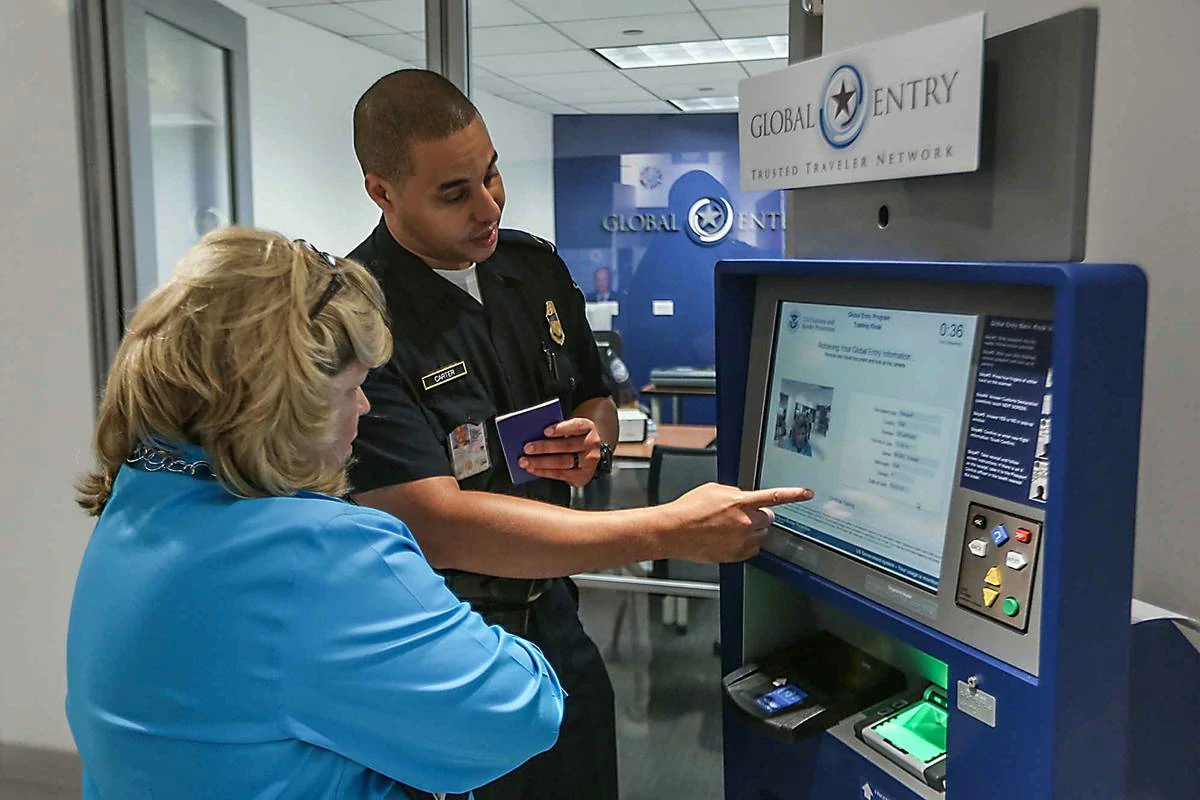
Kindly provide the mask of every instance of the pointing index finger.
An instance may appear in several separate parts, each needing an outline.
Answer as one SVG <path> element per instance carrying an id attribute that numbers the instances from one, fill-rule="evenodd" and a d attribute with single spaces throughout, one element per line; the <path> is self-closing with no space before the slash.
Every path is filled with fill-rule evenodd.
<path id="1" fill-rule="evenodd" d="M 745 493 L 740 504 L 744 506 L 757 507 L 766 507 L 789 503 L 807 501 L 813 497 L 813 491 L 807 488 L 797 487 L 779 487 L 781 488 L 763 489 Z"/>

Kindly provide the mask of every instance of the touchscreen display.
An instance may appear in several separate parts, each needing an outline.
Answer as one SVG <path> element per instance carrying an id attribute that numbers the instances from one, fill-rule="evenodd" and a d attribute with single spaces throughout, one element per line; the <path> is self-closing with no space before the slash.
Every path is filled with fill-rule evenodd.
<path id="1" fill-rule="evenodd" d="M 951 492 L 956 482 L 965 405 L 976 339 L 977 317 L 972 315 L 780 302 L 772 356 L 770 381 L 759 453 L 758 486 L 765 488 L 798 484 L 815 490 L 812 501 L 776 508 L 776 524 L 787 531 L 842 552 L 931 591 L 938 588 Z"/>

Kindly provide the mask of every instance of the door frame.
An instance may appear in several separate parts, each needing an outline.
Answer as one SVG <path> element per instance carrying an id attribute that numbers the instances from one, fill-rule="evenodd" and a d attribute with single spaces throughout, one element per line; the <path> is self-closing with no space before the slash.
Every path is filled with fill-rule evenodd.
<path id="1" fill-rule="evenodd" d="M 250 110 L 247 31 L 245 17 L 213 0 L 76 0 L 72 6 L 82 161 L 92 340 L 93 375 L 97 399 L 137 299 L 138 278 L 156 277 L 153 176 L 150 154 L 149 82 L 146 76 L 145 19 L 149 15 L 222 49 L 226 58 L 226 93 L 231 134 L 229 145 L 231 169 L 232 223 L 246 225 L 253 223 L 250 139 Z"/>

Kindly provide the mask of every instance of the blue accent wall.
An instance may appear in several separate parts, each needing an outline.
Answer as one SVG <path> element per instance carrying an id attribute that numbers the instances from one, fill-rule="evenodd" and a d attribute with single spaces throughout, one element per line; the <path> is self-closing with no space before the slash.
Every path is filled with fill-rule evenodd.
<path id="1" fill-rule="evenodd" d="M 589 297 L 595 290 L 597 269 L 608 268 L 613 293 L 621 308 L 613 327 L 621 334 L 625 358 L 636 386 L 645 385 L 653 366 L 707 366 L 715 364 L 714 304 L 714 268 L 718 260 L 736 258 L 775 258 L 783 255 L 784 229 L 780 193 L 742 192 L 738 182 L 737 114 L 667 115 L 556 115 L 554 123 L 555 210 L 557 246 L 578 284 Z M 708 398 L 688 398 L 684 403 L 684 422 L 715 423 L 715 404 Z M 674 303 L 672 316 L 653 315 L 652 307 L 655 300 Z"/>

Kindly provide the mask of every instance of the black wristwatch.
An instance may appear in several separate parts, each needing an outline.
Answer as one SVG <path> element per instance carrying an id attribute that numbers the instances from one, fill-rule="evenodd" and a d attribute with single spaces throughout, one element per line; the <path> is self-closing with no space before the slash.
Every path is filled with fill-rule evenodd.
<path id="1" fill-rule="evenodd" d="M 594 474 L 599 475 L 606 475 L 611 474 L 613 467 L 613 457 L 614 451 L 612 446 L 606 442 L 601 442 L 599 446 L 600 448 L 600 457 Z"/>

